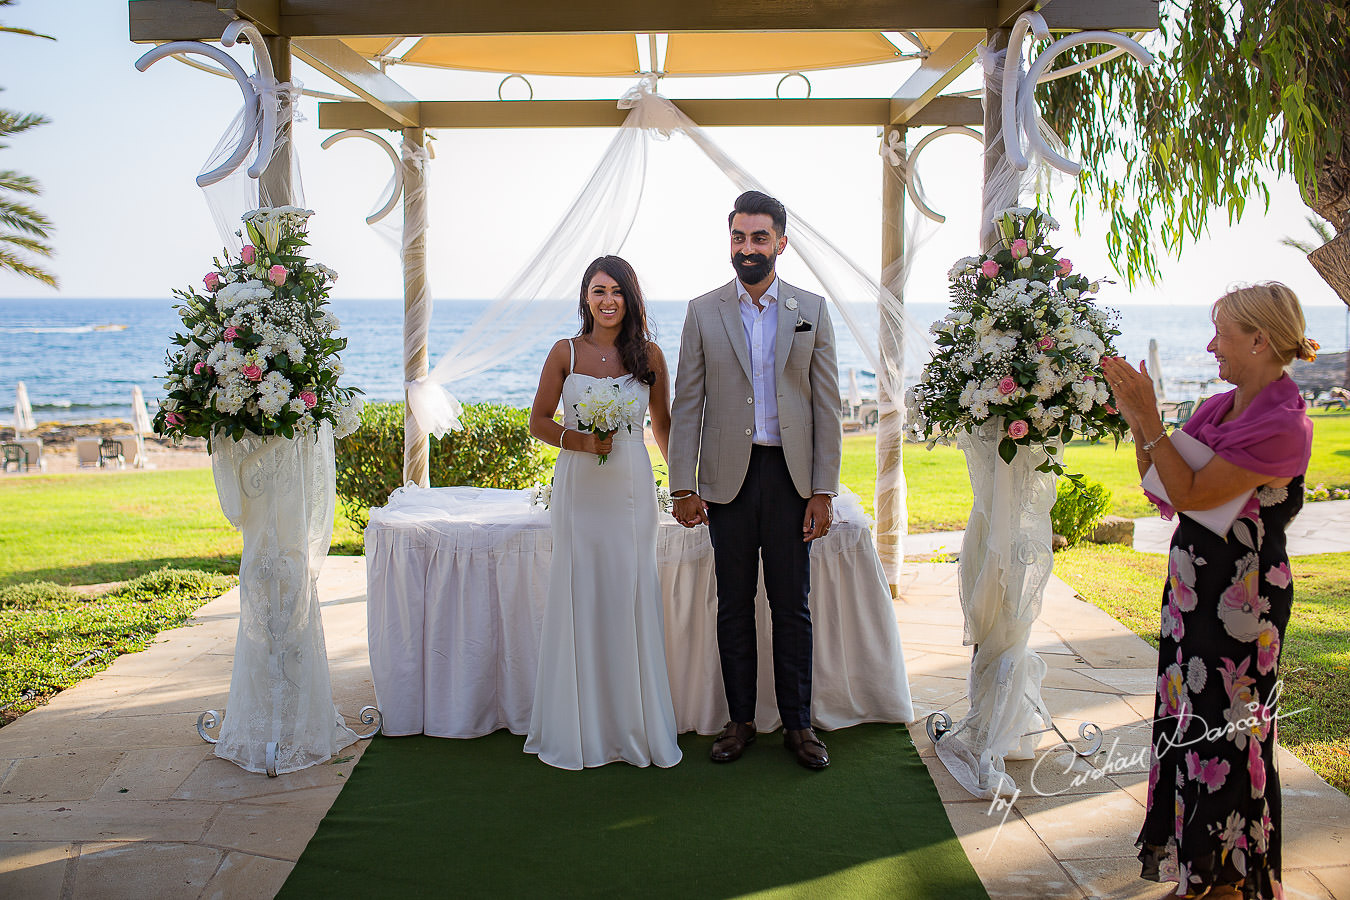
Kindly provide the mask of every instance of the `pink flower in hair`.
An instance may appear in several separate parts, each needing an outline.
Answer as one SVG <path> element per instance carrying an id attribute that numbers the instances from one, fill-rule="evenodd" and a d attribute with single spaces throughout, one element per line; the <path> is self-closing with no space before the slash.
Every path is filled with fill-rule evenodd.
<path id="1" fill-rule="evenodd" d="M 1066 257 L 1059 259 L 1056 271 L 1056 274 L 1062 277 L 1069 275 L 1072 271 L 1072 263 L 1070 259 Z"/>
<path id="2" fill-rule="evenodd" d="M 280 264 L 275 264 L 268 271 L 268 275 L 271 282 L 277 286 L 281 286 L 285 284 L 288 274 L 286 267 Z"/>
<path id="3" fill-rule="evenodd" d="M 1009 395 L 1015 391 L 1017 386 L 1015 380 L 1010 376 L 1005 376 L 999 381 L 998 388 L 999 392 L 1004 395 Z"/>
<path id="4" fill-rule="evenodd" d="M 1010 246 L 1010 252 L 1014 259 L 1021 259 L 1029 256 L 1029 245 L 1025 239 L 1019 238 L 1012 242 Z"/>
<path id="5" fill-rule="evenodd" d="M 254 263 L 256 259 L 256 248 L 250 244 L 246 244 L 241 248 L 240 255 L 241 260 L 245 265 L 250 265 Z"/>
<path id="6" fill-rule="evenodd" d="M 981 271 L 984 276 L 991 279 L 997 276 L 1001 270 L 999 264 L 993 260 L 985 260 L 981 265 Z"/>
<path id="7" fill-rule="evenodd" d="M 1027 435 L 1029 431 L 1028 423 L 1024 420 L 1014 420 L 1007 428 L 1008 436 L 1015 440 L 1021 439 Z"/>
<path id="8" fill-rule="evenodd" d="M 203 283 L 208 290 L 213 292 L 219 289 L 221 285 L 221 278 L 217 272 L 208 272 L 203 279 Z"/>

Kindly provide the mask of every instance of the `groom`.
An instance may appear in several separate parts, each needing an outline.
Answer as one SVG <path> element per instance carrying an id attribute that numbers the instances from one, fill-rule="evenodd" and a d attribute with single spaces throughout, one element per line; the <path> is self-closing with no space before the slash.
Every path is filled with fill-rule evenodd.
<path id="1" fill-rule="evenodd" d="M 776 259 L 787 247 L 785 208 L 778 200 L 752 190 L 738 197 L 729 218 L 731 260 L 736 279 L 690 302 L 683 330 L 672 411 L 669 460 L 675 519 L 687 527 L 707 523 L 713 548 L 718 597 L 717 635 L 723 680 L 731 719 L 711 748 L 714 762 L 734 762 L 755 739 L 757 652 L 755 606 L 761 554 L 771 617 L 775 692 L 787 748 L 804 767 L 821 770 L 830 764 L 827 749 L 811 728 L 812 628 L 808 603 L 810 541 L 828 533 L 841 462 L 841 413 L 833 329 L 822 297 L 791 286 L 776 278 Z"/>

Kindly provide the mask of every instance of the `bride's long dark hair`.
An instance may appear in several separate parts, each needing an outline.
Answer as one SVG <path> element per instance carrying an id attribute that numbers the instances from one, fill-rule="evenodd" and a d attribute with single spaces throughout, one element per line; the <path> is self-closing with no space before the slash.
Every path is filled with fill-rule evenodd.
<path id="1" fill-rule="evenodd" d="M 578 336 L 588 335 L 594 330 L 595 322 L 587 301 L 590 281 L 597 273 L 602 271 L 616 281 L 623 295 L 625 312 L 616 343 L 616 348 L 625 369 L 639 382 L 650 386 L 655 383 L 656 375 L 650 364 L 647 345 L 653 336 L 648 326 L 644 300 L 635 272 L 629 263 L 620 257 L 610 255 L 597 258 L 587 268 L 581 282 L 579 307 L 582 325 Z"/>

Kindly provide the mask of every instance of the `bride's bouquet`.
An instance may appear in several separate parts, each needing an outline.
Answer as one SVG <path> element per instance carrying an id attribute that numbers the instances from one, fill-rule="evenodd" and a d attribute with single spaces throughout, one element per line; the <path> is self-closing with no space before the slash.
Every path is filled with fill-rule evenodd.
<path id="1" fill-rule="evenodd" d="M 1078 435 L 1091 440 L 1111 435 L 1120 441 L 1128 427 L 1113 405 L 1099 366 L 1103 355 L 1116 355 L 1113 339 L 1120 334 L 1116 313 L 1097 308 L 1089 297 L 1099 285 L 1072 271 L 1072 262 L 1048 244 L 1048 236 L 1059 224 L 1038 208 L 1011 208 L 996 216 L 1001 242 L 988 254 L 960 259 L 949 272 L 953 302 L 951 312 L 930 327 L 937 348 L 917 384 L 908 391 L 909 426 L 918 438 L 933 444 L 996 421 L 1000 430 L 999 455 L 1009 463 L 1020 446 L 1041 446 L 1048 456 L 1040 470 L 1065 474 L 1055 455 L 1057 445 Z"/>
<path id="2" fill-rule="evenodd" d="M 629 378 L 623 381 L 597 382 L 587 387 L 574 406 L 578 422 L 578 430 L 594 432 L 603 439 L 612 435 L 621 427 L 626 427 L 631 434 L 633 425 L 632 421 L 639 407 L 639 397 Z M 604 464 L 608 454 L 601 454 L 598 464 Z"/>
<path id="3" fill-rule="evenodd" d="M 177 439 L 189 434 L 209 440 L 223 433 L 238 441 L 246 434 L 291 437 L 312 432 L 323 422 L 331 422 L 338 438 L 351 433 L 358 427 L 361 404 L 358 389 L 338 385 L 343 369 L 338 357 L 347 340 L 334 336 L 340 322 L 325 306 L 337 272 L 304 258 L 306 222 L 312 211 L 289 207 L 255 209 L 242 217 L 248 240 L 236 256 L 216 261 L 203 280 L 204 294 L 195 288 L 174 291 L 186 333 L 175 334 L 167 357 L 166 398 L 153 422 L 156 433 Z"/>

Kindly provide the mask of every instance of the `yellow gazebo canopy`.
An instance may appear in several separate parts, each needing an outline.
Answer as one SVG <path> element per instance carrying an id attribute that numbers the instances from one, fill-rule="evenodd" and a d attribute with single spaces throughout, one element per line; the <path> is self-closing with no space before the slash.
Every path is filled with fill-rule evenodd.
<path id="1" fill-rule="evenodd" d="M 670 76 L 702 76 L 776 73 L 839 68 L 893 61 L 906 55 L 880 32 L 846 31 L 838 32 L 688 32 L 669 34 L 660 67 L 646 67 L 638 45 L 649 45 L 648 36 L 627 33 L 450 35 L 423 36 L 399 55 L 393 53 L 408 37 L 344 37 L 343 42 L 362 56 L 377 61 L 442 68 L 533 75 L 582 76 L 629 76 L 651 71 Z"/>

